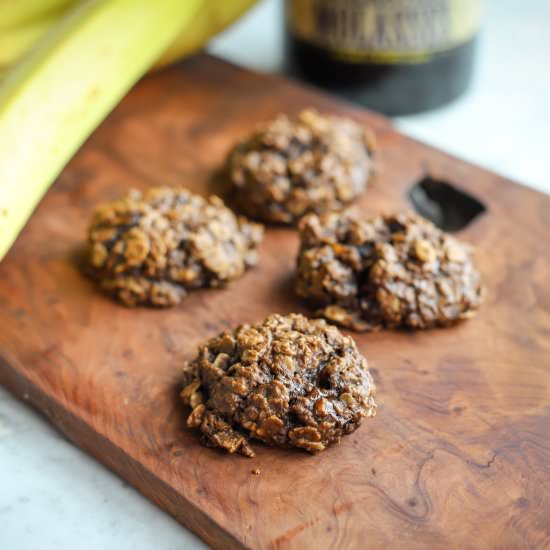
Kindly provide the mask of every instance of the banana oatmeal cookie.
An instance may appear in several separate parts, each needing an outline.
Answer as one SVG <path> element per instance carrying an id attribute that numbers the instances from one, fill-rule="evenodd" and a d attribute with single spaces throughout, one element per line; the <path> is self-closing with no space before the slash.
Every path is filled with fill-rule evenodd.
<path id="1" fill-rule="evenodd" d="M 231 453 L 238 452 L 246 456 L 255 456 L 248 440 L 257 439 L 271 445 L 282 447 L 297 447 L 315 453 L 340 440 L 341 436 L 353 432 L 360 424 L 363 418 L 375 416 L 376 406 L 374 400 L 375 388 L 365 359 L 359 352 L 352 338 L 342 335 L 338 329 L 322 320 L 310 320 L 301 315 L 292 314 L 287 316 L 272 315 L 260 323 L 240 326 L 232 331 L 225 332 L 199 346 L 198 355 L 184 366 L 184 388 L 181 394 L 183 401 L 192 408 L 186 424 L 201 431 L 203 444 L 210 447 L 219 447 Z"/>
<path id="2" fill-rule="evenodd" d="M 363 220 L 349 211 L 341 214 L 329 214 L 322 217 L 308 215 L 300 223 L 301 246 L 297 260 L 297 276 L 295 286 L 297 293 L 319 309 L 318 313 L 330 321 L 358 331 L 400 327 L 418 329 L 449 325 L 459 320 L 472 317 L 481 302 L 483 293 L 479 273 L 473 264 L 470 248 L 439 229 L 430 222 L 412 213 L 406 213 Z"/>
<path id="3" fill-rule="evenodd" d="M 150 189 L 144 193 L 135 190 L 125 197 L 96 209 L 88 233 L 90 248 L 90 273 L 100 283 L 101 287 L 126 305 L 146 304 L 156 306 L 169 306 L 179 303 L 189 289 L 220 286 L 243 275 L 246 269 L 258 263 L 256 249 L 263 237 L 263 228 L 241 217 L 237 217 L 215 196 L 205 199 L 182 188 L 159 187 Z"/>
<path id="4" fill-rule="evenodd" d="M 340 210 L 365 190 L 372 168 L 373 137 L 362 127 L 351 119 L 332 116 L 323 116 L 313 110 L 305 110 L 293 121 L 285 115 L 280 115 L 232 150 L 228 158 L 229 179 L 237 208 L 250 217 L 266 222 L 292 224 L 307 212 L 321 213 Z"/>

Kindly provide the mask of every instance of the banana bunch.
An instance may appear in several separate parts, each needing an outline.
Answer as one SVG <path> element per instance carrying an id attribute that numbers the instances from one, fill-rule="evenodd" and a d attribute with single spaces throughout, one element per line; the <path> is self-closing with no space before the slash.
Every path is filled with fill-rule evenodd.
<path id="1" fill-rule="evenodd" d="M 0 0 L 0 260 L 4 257 L 39 201 L 78 148 L 134 84 L 148 71 L 173 62 L 196 50 L 250 7 L 256 0 Z"/>

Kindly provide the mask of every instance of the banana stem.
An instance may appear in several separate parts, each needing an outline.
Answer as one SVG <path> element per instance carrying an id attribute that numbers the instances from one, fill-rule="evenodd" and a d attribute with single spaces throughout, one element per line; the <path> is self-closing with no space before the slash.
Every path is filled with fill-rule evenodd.
<path id="1" fill-rule="evenodd" d="M 0 83 L 0 260 L 4 257 L 37 204 L 68 161 L 88 136 L 193 18 L 203 0 L 91 0 L 76 5 Z"/>

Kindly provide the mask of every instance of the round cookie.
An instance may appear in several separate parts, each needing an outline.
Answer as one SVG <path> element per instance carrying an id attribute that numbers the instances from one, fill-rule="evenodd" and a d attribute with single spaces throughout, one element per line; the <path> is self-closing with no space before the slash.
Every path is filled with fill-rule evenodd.
<path id="1" fill-rule="evenodd" d="M 474 315 L 482 300 L 483 292 L 479 273 L 473 264 L 470 248 L 439 229 L 430 222 L 412 213 L 386 216 L 366 220 L 358 219 L 351 211 L 340 214 L 330 214 L 320 217 L 313 215 L 306 216 L 299 225 L 301 245 L 297 260 L 297 275 L 295 285 L 297 293 L 319 309 L 318 314 L 335 323 L 359 331 L 383 328 L 406 327 L 416 329 L 446 326 Z"/>
<path id="2" fill-rule="evenodd" d="M 228 158 L 228 174 L 237 208 L 248 216 L 265 222 L 293 224 L 307 212 L 322 213 L 340 210 L 364 191 L 373 168 L 372 156 L 373 138 L 364 128 L 348 118 L 323 116 L 313 110 L 305 110 L 293 121 L 285 115 L 280 115 L 232 150 Z"/>
<path id="3" fill-rule="evenodd" d="M 342 335 L 338 329 L 322 320 L 310 320 L 299 314 L 284 316 L 274 314 L 254 325 L 243 325 L 230 332 L 225 332 L 199 346 L 198 355 L 184 366 L 184 388 L 181 394 L 183 401 L 192 408 L 186 424 L 201 431 L 203 444 L 248 456 L 255 456 L 248 440 L 257 439 L 271 445 L 282 447 L 297 447 L 313 453 L 321 451 L 358 427 L 364 417 L 374 416 L 376 409 L 374 400 L 375 388 L 365 359 L 359 352 L 352 338 Z"/>
<path id="4" fill-rule="evenodd" d="M 144 193 L 135 190 L 125 197 L 96 209 L 88 232 L 90 273 L 106 291 L 128 306 L 143 304 L 158 306 L 169 306 L 179 303 L 189 289 L 220 286 L 243 275 L 246 269 L 257 263 L 256 248 L 263 236 L 263 227 L 237 216 L 216 197 L 205 199 L 182 188 L 159 187 L 150 189 Z"/>

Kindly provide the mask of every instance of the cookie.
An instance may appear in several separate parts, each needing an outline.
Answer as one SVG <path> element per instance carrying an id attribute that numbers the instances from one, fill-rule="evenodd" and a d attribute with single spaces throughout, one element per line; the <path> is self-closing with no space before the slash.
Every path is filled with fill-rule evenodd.
<path id="1" fill-rule="evenodd" d="M 365 191 L 373 166 L 372 156 L 373 138 L 365 129 L 351 119 L 332 116 L 324 116 L 313 110 L 304 110 L 294 121 L 285 115 L 279 116 L 232 150 L 228 158 L 228 176 L 236 207 L 246 215 L 264 222 L 287 224 L 293 224 L 308 212 L 322 213 L 340 210 Z"/>
<path id="2" fill-rule="evenodd" d="M 479 273 L 473 264 L 471 248 L 439 229 L 430 222 L 412 213 L 405 213 L 362 220 L 349 211 L 341 214 L 331 214 L 320 217 L 313 215 L 306 216 L 299 226 L 301 245 L 297 260 L 296 292 L 318 308 L 318 314 L 335 323 L 358 331 L 400 327 L 419 329 L 450 325 L 473 316 L 481 303 L 483 292 Z"/>
<path id="3" fill-rule="evenodd" d="M 310 320 L 299 314 L 284 316 L 274 314 L 254 325 L 242 325 L 232 331 L 225 332 L 200 345 L 197 356 L 184 366 L 184 388 L 181 394 L 183 400 L 192 410 L 187 420 L 187 426 L 201 430 L 203 444 L 248 456 L 255 456 L 249 440 L 256 439 L 277 447 L 295 447 L 314 453 L 324 450 L 327 446 L 340 440 L 341 436 L 351 433 L 360 425 L 363 418 L 375 415 L 376 407 L 374 399 L 375 387 L 365 359 L 359 352 L 352 338 L 341 334 L 339 330 L 322 320 Z"/>
<path id="4" fill-rule="evenodd" d="M 124 304 L 130 306 L 141 304 L 156 306 L 171 306 L 180 302 L 188 290 L 206 287 L 219 287 L 242 276 L 247 269 L 257 263 L 257 247 L 263 236 L 263 227 L 237 216 L 216 197 L 205 199 L 182 188 L 159 187 L 150 189 L 144 193 L 135 190 L 125 197 L 96 209 L 88 233 L 90 274 L 98 281 L 102 288 Z"/>

